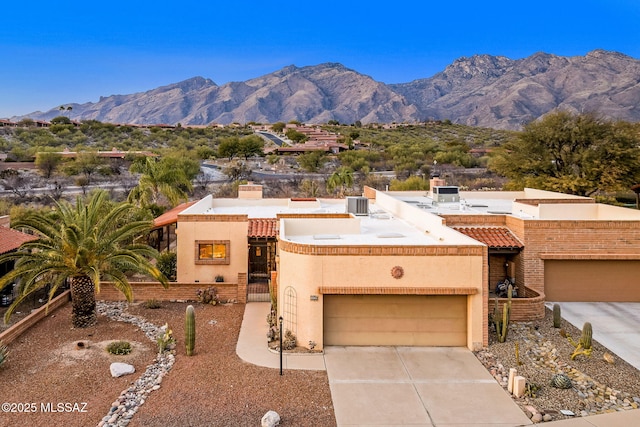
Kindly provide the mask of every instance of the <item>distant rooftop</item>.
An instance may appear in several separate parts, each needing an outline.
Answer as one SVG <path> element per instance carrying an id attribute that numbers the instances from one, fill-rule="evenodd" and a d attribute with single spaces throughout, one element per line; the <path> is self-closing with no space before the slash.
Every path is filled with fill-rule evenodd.
<path id="1" fill-rule="evenodd" d="M 527 188 L 522 191 L 459 191 L 459 201 L 439 203 L 435 200 L 431 191 L 394 192 L 383 192 L 388 195 L 418 208 L 437 215 L 511 215 L 522 219 L 557 220 L 640 220 L 640 211 L 632 209 L 596 203 L 592 198 Z"/>

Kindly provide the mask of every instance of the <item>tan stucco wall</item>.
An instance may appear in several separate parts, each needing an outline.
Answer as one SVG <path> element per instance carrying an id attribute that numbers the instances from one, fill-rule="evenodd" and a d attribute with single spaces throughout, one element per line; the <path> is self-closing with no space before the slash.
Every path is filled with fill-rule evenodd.
<path id="1" fill-rule="evenodd" d="M 281 250 L 278 276 L 279 302 L 278 307 L 281 315 L 286 302 L 284 298 L 287 287 L 292 286 L 296 292 L 297 336 L 299 345 L 306 346 L 310 340 L 316 342 L 318 349 L 323 347 L 323 295 L 318 291 L 321 286 L 340 287 L 418 288 L 477 288 L 477 293 L 468 297 L 468 334 L 467 347 L 473 348 L 483 343 L 483 263 L 483 256 L 374 256 L 316 255 L 293 253 Z M 404 270 L 404 276 L 397 280 L 391 276 L 391 269 L 395 266 L 401 266 Z M 311 296 L 317 296 L 317 301 L 312 301 Z"/>
<path id="2" fill-rule="evenodd" d="M 198 282 L 212 282 L 216 275 L 220 274 L 227 280 L 236 280 L 238 273 L 247 273 L 248 265 L 247 234 L 248 221 L 199 221 L 195 222 L 178 220 L 177 233 L 177 281 L 187 283 Z M 195 244 L 196 240 L 228 240 L 230 244 L 229 265 L 203 265 L 195 263 Z"/>

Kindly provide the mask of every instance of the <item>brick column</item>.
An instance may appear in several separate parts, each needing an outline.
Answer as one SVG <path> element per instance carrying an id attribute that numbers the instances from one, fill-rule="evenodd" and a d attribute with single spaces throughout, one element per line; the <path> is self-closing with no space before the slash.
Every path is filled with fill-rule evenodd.
<path id="1" fill-rule="evenodd" d="M 247 301 L 247 274 L 245 273 L 238 273 L 238 277 L 237 294 L 237 299 L 239 303 L 246 303 Z"/>
<path id="2" fill-rule="evenodd" d="M 278 297 L 278 286 L 277 275 L 277 271 L 271 271 L 271 273 L 270 286 L 272 291 L 276 297 L 276 301 Z"/>

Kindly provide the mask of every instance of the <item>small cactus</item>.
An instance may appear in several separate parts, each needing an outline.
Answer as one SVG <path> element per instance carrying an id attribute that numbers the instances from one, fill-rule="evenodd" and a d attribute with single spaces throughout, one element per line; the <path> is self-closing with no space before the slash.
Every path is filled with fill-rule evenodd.
<path id="1" fill-rule="evenodd" d="M 572 388 L 573 385 L 571 380 L 566 374 L 562 373 L 558 374 L 554 374 L 551 380 L 551 385 L 556 388 L 563 389 L 567 389 Z"/>
<path id="2" fill-rule="evenodd" d="M 189 305 L 186 309 L 185 324 L 185 334 L 186 356 L 192 356 L 194 352 L 195 342 L 195 311 L 193 306 Z"/>
<path id="3" fill-rule="evenodd" d="M 553 306 L 553 325 L 556 329 L 561 327 L 561 309 L 559 304 L 555 303 Z"/>
<path id="4" fill-rule="evenodd" d="M 512 285 L 509 285 L 508 290 L 508 302 L 504 303 L 502 313 L 501 317 L 498 313 L 498 302 L 497 297 L 494 309 L 493 323 L 494 322 L 498 338 L 498 342 L 502 343 L 506 341 L 507 336 L 510 317 L 511 307 L 511 302 L 513 293 L 513 289 Z"/>
<path id="5" fill-rule="evenodd" d="M 575 347 L 575 351 L 571 354 L 571 360 L 574 360 L 578 355 L 583 354 L 586 356 L 590 357 L 592 352 L 592 325 L 588 322 L 584 322 L 582 333 L 580 339 L 576 342 L 567 335 L 568 341 Z"/>
<path id="6" fill-rule="evenodd" d="M 2 341 L 0 341 L 0 368 L 7 360 L 9 352 L 7 346 L 2 343 Z"/>
<path id="7" fill-rule="evenodd" d="M 591 349 L 592 345 L 592 326 L 590 322 L 585 322 L 583 326 L 581 339 L 580 340 L 580 344 L 581 342 L 583 348 L 586 349 Z"/>

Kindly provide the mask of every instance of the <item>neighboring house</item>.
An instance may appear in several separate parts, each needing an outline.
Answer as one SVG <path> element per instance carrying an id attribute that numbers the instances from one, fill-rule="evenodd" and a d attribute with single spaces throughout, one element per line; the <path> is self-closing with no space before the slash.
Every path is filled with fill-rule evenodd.
<path id="1" fill-rule="evenodd" d="M 158 155 L 149 151 L 123 151 L 119 150 L 114 147 L 111 151 L 87 151 L 84 153 L 94 154 L 98 157 L 113 159 L 124 159 L 128 155 L 134 155 L 148 157 L 158 157 Z M 70 151 L 67 147 L 61 152 L 57 152 L 62 158 L 66 158 L 75 159 L 82 152 Z"/>
<path id="2" fill-rule="evenodd" d="M 317 350 L 326 345 L 405 345 L 464 346 L 475 350 L 488 344 L 488 320 L 496 283 L 508 278 L 515 282 L 520 296 L 514 302 L 514 319 L 536 319 L 544 315 L 544 301 L 639 301 L 640 291 L 636 278 L 640 272 L 640 211 L 594 203 L 593 199 L 531 189 L 515 192 L 463 192 L 435 177 L 428 192 L 384 192 L 365 187 L 364 197 L 337 199 L 262 199 L 262 186 L 252 184 L 240 186 L 238 199 L 216 199 L 208 196 L 177 214 L 178 283 L 211 283 L 219 274 L 238 284 L 239 294 L 252 283 L 270 283 L 278 298 L 278 314 L 284 317 L 284 326 L 297 336 L 299 345 L 314 343 Z"/>
<path id="3" fill-rule="evenodd" d="M 29 234 L 23 233 L 8 227 L 9 223 L 9 219 L 6 217 L 0 217 L 0 254 L 3 254 L 15 251 L 24 243 L 37 239 L 37 237 Z M 0 306 L 9 305 L 13 300 L 13 286 L 8 286 L 1 290 L 0 291 Z M 7 262 L 0 264 L 0 278 L 13 269 L 13 262 Z"/>

